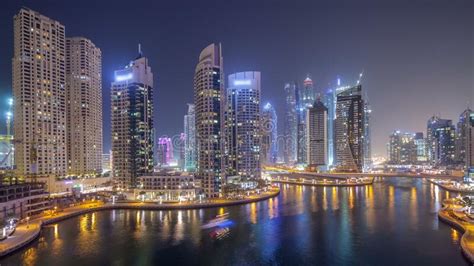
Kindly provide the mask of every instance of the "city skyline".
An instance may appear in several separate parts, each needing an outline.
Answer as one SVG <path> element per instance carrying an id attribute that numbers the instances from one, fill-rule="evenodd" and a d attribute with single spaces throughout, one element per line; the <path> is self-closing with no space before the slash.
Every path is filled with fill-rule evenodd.
<path id="1" fill-rule="evenodd" d="M 367 16 L 355 22 L 358 26 L 356 32 L 362 36 L 356 38 L 344 29 L 349 20 L 348 8 L 340 3 L 329 5 L 308 4 L 308 9 L 313 10 L 315 23 L 335 13 L 348 15 L 347 20 L 333 21 L 327 25 L 329 30 L 322 32 L 318 25 L 308 24 L 306 31 L 310 30 L 309 43 L 304 45 L 298 40 L 304 38 L 305 27 L 301 21 L 304 16 L 303 2 L 292 6 L 288 12 L 295 14 L 296 22 L 288 26 L 270 27 L 269 23 L 276 23 L 279 10 L 270 9 L 265 18 L 270 19 L 268 23 L 261 18 L 252 18 L 249 23 L 259 26 L 249 32 L 228 32 L 222 28 L 230 22 L 224 20 L 216 32 L 204 30 L 197 38 L 185 45 L 175 41 L 186 37 L 185 33 L 198 27 L 191 27 L 177 37 L 170 34 L 174 27 L 185 28 L 188 24 L 171 25 L 153 24 L 161 35 L 168 32 L 167 38 L 156 39 L 145 34 L 146 24 L 137 22 L 121 29 L 122 33 L 130 31 L 131 37 L 119 45 L 114 40 L 119 32 L 104 36 L 105 27 L 115 19 L 107 16 L 108 22 L 101 23 L 97 15 L 92 14 L 89 22 L 77 25 L 73 8 L 83 8 L 79 3 L 70 7 L 60 4 L 54 7 L 26 1 L 22 4 L 66 25 L 67 36 L 84 36 L 96 44 L 103 52 L 103 94 L 108 95 L 114 71 L 135 55 L 137 43 L 142 43 L 144 54 L 150 58 L 150 63 L 156 74 L 155 82 L 158 88 L 155 98 L 156 107 L 155 118 L 156 138 L 165 135 L 176 135 L 182 132 L 182 118 L 186 111 L 186 103 L 192 102 L 192 80 L 195 55 L 205 46 L 213 41 L 223 43 L 226 73 L 259 69 L 262 73 L 262 102 L 270 102 L 276 109 L 280 123 L 284 116 L 284 84 L 295 80 L 301 88 L 308 73 L 315 84 L 316 93 L 327 88 L 330 81 L 334 87 L 337 76 L 341 77 L 343 86 L 355 84 L 359 72 L 364 71 L 363 84 L 371 103 L 373 154 L 384 155 L 386 136 L 395 129 L 406 131 L 424 131 L 426 118 L 436 114 L 449 119 L 457 120 L 458 115 L 473 102 L 472 60 L 462 54 L 468 53 L 472 44 L 472 27 L 469 23 L 469 6 L 467 1 L 458 1 L 448 6 L 436 3 L 427 6 L 417 2 L 410 4 L 404 3 L 372 7 L 363 4 L 360 11 Z M 294 42 L 288 41 L 290 46 L 297 48 L 291 58 L 278 52 L 281 46 L 264 50 L 262 41 L 252 41 L 243 45 L 239 39 L 246 34 L 258 37 L 265 26 L 286 36 L 297 35 Z M 5 8 L 1 10 L 0 32 L 5 38 L 6 43 L 13 43 L 11 18 L 22 5 L 8 2 Z M 0 62 L 0 98 L 11 95 L 11 66 L 9 60 Z M 110 150 L 110 99 L 104 96 L 104 151 Z M 257 12 L 263 8 L 263 4 L 256 4 L 254 9 L 245 4 L 233 10 L 227 10 L 225 14 L 236 15 L 242 11 Z M 414 23 L 414 29 L 408 29 L 403 25 L 395 25 L 396 14 L 405 14 L 408 21 Z M 0 51 L 1 57 L 12 58 L 12 46 L 6 45 Z M 387 33 L 380 32 L 380 28 L 371 25 L 378 21 L 392 22 L 387 24 Z M 416 44 L 409 48 L 402 37 L 408 38 Z M 377 40 L 370 41 L 364 37 L 380 34 Z M 386 49 L 392 49 L 397 56 L 381 53 Z M 437 25 L 424 32 L 425 23 Z M 399 108 L 394 105 L 402 100 L 407 107 Z M 386 17 L 369 14 L 375 9 Z M 313 49 L 309 44 L 314 44 L 319 40 L 325 40 Z M 402 60 L 413 63 L 402 69 Z M 392 63 L 380 68 L 381 61 L 388 61 Z M 389 10 L 392 5 L 400 7 L 397 12 Z M 97 23 L 100 27 L 88 27 L 86 23 Z M 269 42 L 283 37 L 265 37 Z M 125 12 L 117 7 L 112 7 L 115 12 Z M 167 8 L 175 10 L 176 6 L 168 4 Z M 6 105 L 1 105 L 2 113 L 6 112 Z M 0 130 L 5 131 L 5 124 L 1 123 Z M 413 36 L 413 32 L 421 32 L 420 36 Z M 143 15 L 153 21 L 146 11 Z M 386 109 L 397 110 L 396 115 Z M 171 55 L 180 53 L 179 59 Z M 194 14 L 189 23 L 196 19 Z M 396 42 L 389 46 L 389 40 Z M 416 70 L 417 75 L 409 74 Z M 134 27 L 140 28 L 134 33 Z M 403 28 L 408 32 L 399 32 Z M 406 121 L 409 114 L 412 119 Z M 283 134 L 281 126 L 279 135 Z"/>

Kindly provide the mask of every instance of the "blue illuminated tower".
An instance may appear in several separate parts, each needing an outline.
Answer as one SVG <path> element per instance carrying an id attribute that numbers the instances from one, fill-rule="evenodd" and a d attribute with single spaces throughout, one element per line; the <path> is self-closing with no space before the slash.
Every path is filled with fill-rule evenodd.
<path id="1" fill-rule="evenodd" d="M 260 113 L 260 97 L 261 83 L 260 72 L 254 71 L 242 72 L 229 75 L 228 80 L 229 84 L 226 93 L 225 124 L 225 137 L 226 176 L 239 176 L 245 181 L 255 181 L 261 177 L 260 153 L 261 144 L 260 127 L 261 120 Z"/>

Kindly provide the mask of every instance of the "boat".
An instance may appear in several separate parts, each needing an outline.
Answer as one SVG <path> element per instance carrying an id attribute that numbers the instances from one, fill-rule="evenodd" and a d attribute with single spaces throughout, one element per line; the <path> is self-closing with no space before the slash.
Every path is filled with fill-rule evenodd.
<path id="1" fill-rule="evenodd" d="M 204 229 L 208 229 L 219 226 L 220 225 L 229 221 L 228 218 L 229 214 L 228 213 L 224 213 L 224 214 L 217 215 L 214 219 L 212 219 L 205 224 L 200 228 Z"/>

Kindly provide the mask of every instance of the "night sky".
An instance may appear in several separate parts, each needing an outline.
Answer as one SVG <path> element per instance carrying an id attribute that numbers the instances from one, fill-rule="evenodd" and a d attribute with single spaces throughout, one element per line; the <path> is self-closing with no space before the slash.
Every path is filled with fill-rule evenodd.
<path id="1" fill-rule="evenodd" d="M 188 103 L 193 101 L 193 73 L 200 51 L 211 42 L 222 42 L 226 75 L 239 71 L 257 70 L 262 72 L 262 99 L 275 105 L 280 119 L 279 132 L 283 133 L 284 95 L 284 82 L 297 80 L 300 84 L 309 73 L 319 91 L 328 88 L 339 75 L 344 84 L 355 83 L 359 72 L 364 71 L 363 87 L 367 92 L 373 110 L 372 123 L 373 149 L 375 153 L 385 155 L 385 145 L 392 130 L 399 129 L 406 131 L 426 131 L 426 121 L 433 113 L 457 121 L 459 115 L 467 106 L 474 107 L 474 0 L 342 1 L 278 1 L 215 0 L 201 1 L 143 1 L 139 0 L 93 1 L 36 0 L 32 1 L 2 0 L 0 11 L 0 111 L 2 115 L 0 133 L 5 131 L 4 116 L 7 98 L 11 93 L 11 60 L 13 53 L 13 17 L 23 5 L 65 24 L 67 36 L 83 36 L 89 38 L 103 51 L 104 138 L 104 150 L 110 149 L 110 86 L 114 70 L 119 69 L 137 56 L 137 44 L 141 42 L 144 55 L 148 57 L 155 77 L 155 127 L 158 135 L 173 135 L 183 131 L 183 119 Z"/>

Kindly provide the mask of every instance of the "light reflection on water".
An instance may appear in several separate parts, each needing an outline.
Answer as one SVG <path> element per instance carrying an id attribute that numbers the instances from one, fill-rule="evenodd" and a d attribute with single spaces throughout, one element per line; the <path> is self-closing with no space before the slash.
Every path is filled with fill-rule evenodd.
<path id="1" fill-rule="evenodd" d="M 437 221 L 437 214 L 442 200 L 450 196 L 454 196 L 421 179 L 396 178 L 378 181 L 371 186 L 353 187 L 312 187 L 281 185 L 281 193 L 278 197 L 262 202 L 224 208 L 174 211 L 148 211 L 116 210 L 87 214 L 45 228 L 40 239 L 28 248 L 0 261 L 1 265 L 129 265 L 178 264 L 182 265 L 275 264 L 318 264 L 322 265 L 347 264 L 395 265 L 466 264 L 459 250 L 460 233 Z M 216 215 L 228 212 L 234 223 L 229 237 L 215 243 L 199 226 Z"/>

